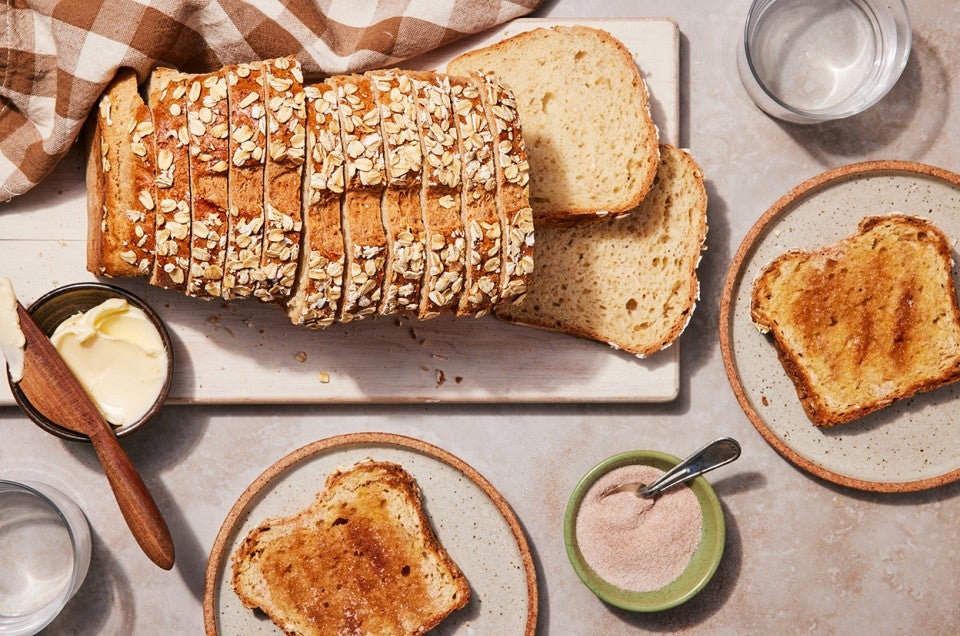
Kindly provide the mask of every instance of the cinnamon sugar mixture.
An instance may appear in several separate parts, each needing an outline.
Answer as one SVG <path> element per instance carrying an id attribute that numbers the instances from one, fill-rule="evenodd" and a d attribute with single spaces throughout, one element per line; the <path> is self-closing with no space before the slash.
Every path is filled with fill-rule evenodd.
<path id="1" fill-rule="evenodd" d="M 630 465 L 613 470 L 596 481 L 588 491 L 581 504 L 576 521 L 576 537 L 585 561 L 603 579 L 622 589 L 640 592 L 652 591 L 671 583 L 683 573 L 700 541 L 703 523 L 701 509 L 695 494 L 688 486 L 680 486 L 669 490 L 654 500 L 641 498 L 628 491 L 600 497 L 608 488 L 631 481 L 650 483 L 664 473 L 658 469 L 641 465 Z"/>

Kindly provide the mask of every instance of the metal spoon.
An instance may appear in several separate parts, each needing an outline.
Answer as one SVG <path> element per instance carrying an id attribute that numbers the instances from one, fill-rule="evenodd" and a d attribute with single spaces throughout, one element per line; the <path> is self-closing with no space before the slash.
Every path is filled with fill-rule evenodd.
<path id="1" fill-rule="evenodd" d="M 620 492 L 634 492 L 638 497 L 647 498 L 654 498 L 666 490 L 733 461 L 740 457 L 741 447 L 737 441 L 727 436 L 713 441 L 692 454 L 649 485 L 639 482 L 631 482 L 612 487 L 603 492 L 601 498 Z"/>

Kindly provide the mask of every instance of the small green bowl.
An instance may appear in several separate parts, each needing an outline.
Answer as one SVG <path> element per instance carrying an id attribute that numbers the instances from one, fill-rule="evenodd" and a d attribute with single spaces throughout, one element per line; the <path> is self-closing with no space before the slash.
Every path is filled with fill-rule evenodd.
<path id="1" fill-rule="evenodd" d="M 684 603 L 703 589 L 713 576 L 721 560 L 725 543 L 725 523 L 722 509 L 716 494 L 704 477 L 698 477 L 687 484 L 694 492 L 700 504 L 703 517 L 703 528 L 700 542 L 694 553 L 688 566 L 676 580 L 659 589 L 647 592 L 630 591 L 614 586 L 597 575 L 584 559 L 576 540 L 576 520 L 582 500 L 593 484 L 605 474 L 620 467 L 637 464 L 651 466 L 666 472 L 680 462 L 678 457 L 655 451 L 641 450 L 627 452 L 611 457 L 591 469 L 576 486 L 567 505 L 564 521 L 564 535 L 568 558 L 581 581 L 599 598 L 610 605 L 634 612 L 655 612 L 665 610 Z"/>

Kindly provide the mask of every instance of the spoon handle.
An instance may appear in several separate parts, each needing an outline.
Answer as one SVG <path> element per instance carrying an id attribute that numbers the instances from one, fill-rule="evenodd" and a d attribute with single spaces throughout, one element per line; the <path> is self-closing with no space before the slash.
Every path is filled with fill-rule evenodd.
<path id="1" fill-rule="evenodd" d="M 737 441 L 728 437 L 714 440 L 700 449 L 649 485 L 637 493 L 642 496 L 650 496 L 731 462 L 740 457 L 741 447 Z"/>
<path id="2" fill-rule="evenodd" d="M 122 448 L 113 432 L 108 429 L 100 429 L 89 437 L 101 463 L 122 514 L 132 534 L 147 556 L 160 567 L 166 570 L 171 569 L 174 563 L 174 547 L 171 535 L 164 519 L 150 493 L 128 455 Z"/>

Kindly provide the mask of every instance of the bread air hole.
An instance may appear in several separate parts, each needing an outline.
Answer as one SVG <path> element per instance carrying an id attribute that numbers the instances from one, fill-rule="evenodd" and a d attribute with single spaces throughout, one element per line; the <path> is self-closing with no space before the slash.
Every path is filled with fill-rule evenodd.
<path id="1" fill-rule="evenodd" d="M 553 92 L 547 92 L 541 97 L 540 102 L 540 107 L 541 111 L 545 114 L 549 114 L 552 109 L 551 103 L 553 103 L 555 96 Z"/>
<path id="2" fill-rule="evenodd" d="M 626 302 L 625 307 L 628 313 L 631 313 L 636 310 L 638 304 L 636 300 L 632 298 Z"/>
<path id="3" fill-rule="evenodd" d="M 574 54 L 574 60 L 577 61 L 581 60 L 586 54 L 586 51 L 580 50 Z"/>

